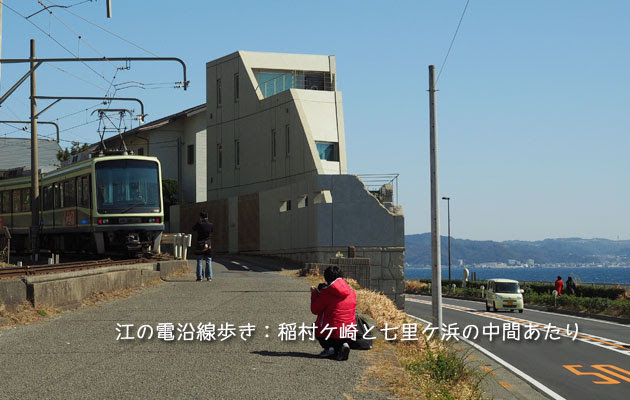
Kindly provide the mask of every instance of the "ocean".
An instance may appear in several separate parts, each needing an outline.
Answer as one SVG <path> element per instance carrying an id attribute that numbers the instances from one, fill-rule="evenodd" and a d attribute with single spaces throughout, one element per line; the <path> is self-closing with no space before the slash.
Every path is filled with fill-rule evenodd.
<path id="1" fill-rule="evenodd" d="M 535 281 L 552 282 L 556 280 L 557 276 L 561 276 L 566 281 L 567 276 L 572 276 L 576 282 L 593 283 L 624 284 L 630 284 L 630 266 L 626 267 L 580 267 L 544 268 L 540 267 L 528 268 L 468 268 L 471 273 L 476 272 L 477 280 L 485 280 L 495 278 L 499 278 L 512 279 L 520 281 Z M 431 278 L 431 268 L 419 268 L 405 267 L 405 279 L 420 279 Z M 459 267 L 451 267 L 451 279 L 463 279 L 463 268 Z M 442 279 L 448 279 L 448 266 L 442 268 Z"/>

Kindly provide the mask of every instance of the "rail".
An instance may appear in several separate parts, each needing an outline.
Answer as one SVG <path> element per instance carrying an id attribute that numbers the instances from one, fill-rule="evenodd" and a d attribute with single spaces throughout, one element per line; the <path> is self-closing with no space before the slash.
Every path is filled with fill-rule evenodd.
<path id="1" fill-rule="evenodd" d="M 30 276 L 74 271 L 106 267 L 118 265 L 125 265 L 152 262 L 151 260 L 142 258 L 122 260 L 113 260 L 108 258 L 108 259 L 89 261 L 73 262 L 48 265 L 31 265 L 16 267 L 0 268 L 0 279 L 15 278 L 20 278 Z"/>

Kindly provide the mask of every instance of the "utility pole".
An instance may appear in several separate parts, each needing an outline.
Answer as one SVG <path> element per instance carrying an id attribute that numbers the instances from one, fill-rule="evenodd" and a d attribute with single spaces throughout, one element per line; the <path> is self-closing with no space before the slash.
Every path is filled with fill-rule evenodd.
<path id="1" fill-rule="evenodd" d="M 107 18 L 112 18 L 111 4 L 111 0 L 107 0 L 106 2 L 107 14 Z"/>
<path id="2" fill-rule="evenodd" d="M 447 200 L 447 207 L 448 229 L 448 264 L 449 268 L 448 271 L 449 273 L 448 278 L 448 283 L 450 288 L 451 280 L 451 244 L 450 223 L 450 197 L 442 197 L 443 200 Z"/>
<path id="3" fill-rule="evenodd" d="M 441 336 L 442 333 L 442 316 L 441 271 L 441 259 L 439 217 L 438 165 L 437 154 L 437 122 L 436 118 L 435 87 L 435 66 L 429 65 L 429 86 L 430 108 L 430 170 L 431 192 L 431 239 L 432 261 L 432 308 L 433 324 L 438 327 L 438 331 Z"/>
<path id="4" fill-rule="evenodd" d="M 3 2 L 0 1 L 0 58 L 1 60 L 1 56 L 2 38 L 2 14 Z M 1 74 L 1 69 L 0 72 Z M 0 66 L 1 68 L 1 64 Z"/>
<path id="5" fill-rule="evenodd" d="M 36 74 L 35 67 L 36 63 L 35 44 L 35 39 L 30 39 L 30 50 L 31 68 L 32 72 L 30 77 L 31 123 L 31 209 L 32 219 L 30 233 L 31 250 L 33 255 L 33 260 L 37 262 L 38 241 L 40 220 L 39 213 L 39 200 L 38 149 L 37 126 L 36 84 Z"/>

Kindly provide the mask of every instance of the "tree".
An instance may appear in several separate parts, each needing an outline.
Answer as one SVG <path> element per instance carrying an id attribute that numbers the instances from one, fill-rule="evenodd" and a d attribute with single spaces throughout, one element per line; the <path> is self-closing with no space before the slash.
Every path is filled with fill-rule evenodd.
<path id="1" fill-rule="evenodd" d="M 56 156 L 59 161 L 64 161 L 68 160 L 72 156 L 81 152 L 85 151 L 88 147 L 88 143 L 83 143 L 72 141 L 70 150 L 67 148 L 58 151 Z"/>
<path id="2" fill-rule="evenodd" d="M 170 206 L 173 205 L 178 204 L 177 196 L 178 192 L 178 181 L 174 179 L 164 178 L 162 181 L 163 203 L 165 208 L 164 213 L 165 221 L 170 221 Z"/>

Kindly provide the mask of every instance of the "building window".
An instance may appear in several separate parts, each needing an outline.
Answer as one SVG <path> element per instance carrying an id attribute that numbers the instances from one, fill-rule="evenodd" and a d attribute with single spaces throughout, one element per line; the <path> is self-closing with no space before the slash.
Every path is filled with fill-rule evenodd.
<path id="1" fill-rule="evenodd" d="M 288 125 L 287 124 L 285 128 L 286 138 L 286 155 L 289 156 L 290 154 L 290 126 Z"/>
<path id="2" fill-rule="evenodd" d="M 138 148 L 137 153 L 139 155 L 144 155 L 144 148 L 140 147 L 142 148 Z"/>
<path id="3" fill-rule="evenodd" d="M 240 165 L 240 142 L 239 140 L 235 140 L 234 148 L 235 150 L 235 166 L 237 169 Z"/>
<path id="4" fill-rule="evenodd" d="M 18 190 L 14 190 L 12 191 L 13 203 L 12 201 L 13 207 L 13 213 L 17 213 L 21 211 L 21 192 L 18 188 Z"/>
<path id="5" fill-rule="evenodd" d="M 291 200 L 287 200 L 285 201 L 281 201 L 280 207 L 279 210 L 281 212 L 286 212 L 291 210 Z"/>
<path id="6" fill-rule="evenodd" d="M 271 154 L 272 156 L 272 160 L 275 160 L 276 158 L 276 141 L 277 143 L 276 136 L 276 130 L 274 129 L 272 129 L 271 134 L 271 140 L 272 150 Z"/>
<path id="7" fill-rule="evenodd" d="M 218 171 L 221 171 L 222 169 L 222 146 L 223 145 L 219 144 L 217 146 L 217 167 Z"/>
<path id="8" fill-rule="evenodd" d="M 221 106 L 222 102 L 221 91 L 221 79 L 217 79 L 216 83 L 217 93 L 217 106 Z"/>
<path id="9" fill-rule="evenodd" d="M 240 94 L 239 81 L 239 73 L 235 73 L 237 74 L 234 74 L 234 101 L 237 102 L 238 102 Z"/>
<path id="10" fill-rule="evenodd" d="M 187 163 L 190 165 L 194 164 L 195 155 L 194 146 L 195 145 L 188 145 L 187 148 Z"/>
<path id="11" fill-rule="evenodd" d="M 298 208 L 303 208 L 308 207 L 308 195 L 303 195 L 298 198 Z"/>
<path id="12" fill-rule="evenodd" d="M 316 142 L 316 144 L 320 159 L 328 161 L 339 161 L 338 151 L 336 143 L 324 142 Z"/>
<path id="13" fill-rule="evenodd" d="M 315 192 L 314 195 L 314 204 L 332 203 L 332 194 L 330 190 L 321 190 L 323 191 Z"/>

